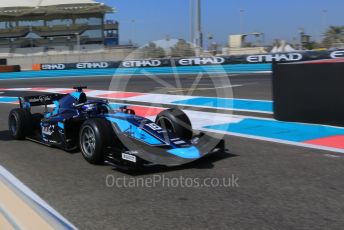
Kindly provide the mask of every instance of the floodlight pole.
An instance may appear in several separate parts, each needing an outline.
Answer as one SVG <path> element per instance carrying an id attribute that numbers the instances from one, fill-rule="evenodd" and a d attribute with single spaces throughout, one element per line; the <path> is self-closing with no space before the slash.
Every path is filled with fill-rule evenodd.
<path id="1" fill-rule="evenodd" d="M 323 26 L 322 31 L 323 29 L 322 34 L 322 36 L 325 36 L 326 31 L 327 27 L 326 29 L 327 24 L 326 26 L 327 22 L 326 23 L 327 19 L 327 11 L 328 10 L 324 9 L 322 11 L 322 28 Z"/>
<path id="2" fill-rule="evenodd" d="M 244 29 L 243 28 L 244 26 L 243 27 L 244 24 L 244 16 L 245 10 L 244 9 L 240 9 L 240 34 L 243 34 L 244 33 Z"/>
<path id="3" fill-rule="evenodd" d="M 135 33 L 135 22 L 136 22 L 133 18 L 131 21 L 131 35 L 132 39 L 131 37 L 132 45 L 134 45 Z"/>
<path id="4" fill-rule="evenodd" d="M 196 0 L 195 6 L 196 10 L 196 18 L 195 22 L 196 34 L 195 42 L 196 46 L 196 56 L 200 56 L 202 48 L 203 48 L 203 38 L 201 22 L 201 0 Z"/>
<path id="5" fill-rule="evenodd" d="M 189 0 L 190 6 L 189 5 L 190 9 L 190 42 L 194 42 L 194 33 L 195 35 L 194 26 L 194 0 Z"/>
<path id="6" fill-rule="evenodd" d="M 76 49 L 77 47 L 78 58 L 80 62 L 81 57 L 80 59 L 81 51 L 81 43 L 80 34 L 79 33 L 75 33 L 75 34 L 77 45 Z"/>

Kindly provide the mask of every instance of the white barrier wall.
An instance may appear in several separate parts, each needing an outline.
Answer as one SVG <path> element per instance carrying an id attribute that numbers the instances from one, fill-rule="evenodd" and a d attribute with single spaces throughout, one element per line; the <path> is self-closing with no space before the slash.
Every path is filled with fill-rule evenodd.
<path id="1" fill-rule="evenodd" d="M 61 54 L 61 53 L 55 51 L 43 52 L 36 53 L 32 56 L 32 52 L 23 52 L 15 55 L 11 54 L 1 55 L 8 60 L 8 65 L 20 65 L 22 68 L 22 70 L 32 70 L 32 65 L 40 63 L 66 63 L 104 61 L 117 61 L 125 59 L 130 55 L 130 59 L 142 59 L 143 55 L 137 51 L 133 53 L 133 49 L 125 48 L 120 48 L 116 49 L 98 51 L 80 52 L 67 51 Z"/>

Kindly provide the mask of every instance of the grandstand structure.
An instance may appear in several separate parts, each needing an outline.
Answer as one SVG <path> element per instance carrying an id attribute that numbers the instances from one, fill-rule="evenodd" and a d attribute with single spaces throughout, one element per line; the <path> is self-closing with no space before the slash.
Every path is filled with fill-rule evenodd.
<path id="1" fill-rule="evenodd" d="M 48 52 L 52 50 L 57 50 L 79 51 L 93 47 L 99 48 L 116 46 L 119 42 L 119 24 L 115 21 L 105 19 L 106 14 L 116 12 L 113 8 L 102 3 L 97 2 L 93 0 L 0 0 L 0 53 L 15 53 L 27 50 L 36 51 Z"/>

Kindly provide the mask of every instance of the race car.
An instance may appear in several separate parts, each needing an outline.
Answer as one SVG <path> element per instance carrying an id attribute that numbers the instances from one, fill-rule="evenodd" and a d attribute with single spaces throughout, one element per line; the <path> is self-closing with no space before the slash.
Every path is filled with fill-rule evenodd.
<path id="1" fill-rule="evenodd" d="M 194 135 L 190 120 L 184 112 L 176 108 L 164 110 L 157 116 L 155 122 L 143 117 L 135 115 L 135 111 L 125 106 L 115 108 L 106 100 L 88 100 L 84 91 L 85 87 L 74 87 L 75 91 L 69 94 L 45 94 L 33 96 L 19 97 L 20 107 L 12 110 L 9 115 L 8 122 L 11 135 L 18 140 L 26 139 L 46 145 L 60 148 L 67 151 L 73 151 L 80 149 L 84 158 L 91 164 L 101 164 L 106 163 L 122 169 L 136 169 L 152 165 L 173 166 L 186 164 L 199 159 L 209 154 L 224 150 L 224 140 L 219 139 L 203 134 Z M 44 106 L 44 113 L 32 113 L 33 107 L 39 108 Z"/>

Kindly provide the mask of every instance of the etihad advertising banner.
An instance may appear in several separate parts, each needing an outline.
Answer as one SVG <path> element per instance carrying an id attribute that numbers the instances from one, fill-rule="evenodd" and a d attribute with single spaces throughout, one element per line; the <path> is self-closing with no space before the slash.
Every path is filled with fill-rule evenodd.
<path id="1" fill-rule="evenodd" d="M 194 66 L 217 65 L 240 64 L 254 64 L 280 62 L 286 63 L 287 62 L 312 61 L 312 60 L 331 59 L 344 58 L 344 50 L 335 50 L 331 51 L 313 51 L 301 52 L 279 53 L 258 54 L 252 55 L 225 56 L 207 57 L 198 57 L 166 59 L 155 59 L 137 60 L 115 61 L 91 62 L 69 63 L 41 64 L 39 70 L 60 70 L 83 69 L 98 69 L 121 68 L 145 68 L 160 67 L 183 66 Z"/>

